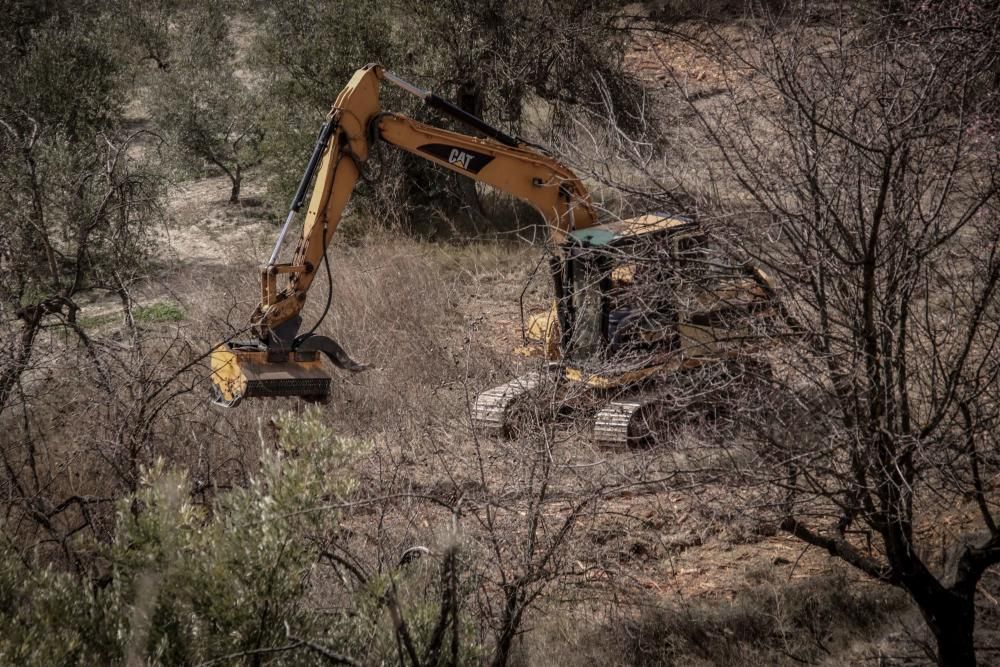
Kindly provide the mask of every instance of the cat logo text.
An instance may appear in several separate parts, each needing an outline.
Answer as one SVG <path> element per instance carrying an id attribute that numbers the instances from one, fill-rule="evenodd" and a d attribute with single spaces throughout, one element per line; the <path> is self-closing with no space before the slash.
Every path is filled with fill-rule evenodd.
<path id="1" fill-rule="evenodd" d="M 457 165 L 464 169 L 468 170 L 471 161 L 474 156 L 456 148 L 451 150 L 448 159 L 449 164 Z"/>

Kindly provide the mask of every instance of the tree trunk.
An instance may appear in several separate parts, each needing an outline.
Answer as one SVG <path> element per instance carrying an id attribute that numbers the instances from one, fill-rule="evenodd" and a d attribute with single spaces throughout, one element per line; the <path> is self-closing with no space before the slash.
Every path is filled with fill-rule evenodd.
<path id="1" fill-rule="evenodd" d="M 522 611 L 520 601 L 519 589 L 516 585 L 508 584 L 505 591 L 505 603 L 504 610 L 501 620 L 501 626 L 492 662 L 490 667 L 506 667 L 510 659 L 514 641 L 519 629 Z"/>
<path id="2" fill-rule="evenodd" d="M 30 319 L 26 318 L 21 330 L 18 344 L 5 365 L 0 371 L 0 413 L 6 407 L 9 398 L 27 367 L 32 354 L 34 339 L 39 329 L 40 318 L 32 317 Z"/>
<path id="3" fill-rule="evenodd" d="M 459 86 L 457 105 L 464 111 L 481 118 L 484 112 L 484 98 L 480 85 L 474 81 L 468 80 Z M 475 179 L 459 177 L 459 182 L 458 186 L 463 200 L 463 204 L 481 215 L 486 215 L 480 198 Z"/>
<path id="4" fill-rule="evenodd" d="M 229 201 L 230 204 L 234 204 L 239 203 L 240 199 L 241 177 L 241 169 L 238 163 L 235 169 L 230 175 L 232 184 L 231 193 Z"/>
<path id="5" fill-rule="evenodd" d="M 938 665 L 942 667 L 975 667 L 976 660 L 973 636 L 975 620 L 974 594 L 965 595 L 948 591 L 942 596 L 935 596 L 934 604 L 920 604 L 921 613 L 936 639 L 938 651 Z"/>

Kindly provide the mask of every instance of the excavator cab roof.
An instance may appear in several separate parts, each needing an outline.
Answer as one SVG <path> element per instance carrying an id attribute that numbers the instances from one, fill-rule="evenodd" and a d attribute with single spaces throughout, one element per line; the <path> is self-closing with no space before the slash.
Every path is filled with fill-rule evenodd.
<path id="1" fill-rule="evenodd" d="M 613 247 L 634 241 L 639 238 L 659 233 L 672 234 L 697 229 L 697 223 L 689 218 L 661 213 L 653 213 L 625 220 L 621 220 L 572 231 L 567 236 L 567 243 L 589 247 Z"/>

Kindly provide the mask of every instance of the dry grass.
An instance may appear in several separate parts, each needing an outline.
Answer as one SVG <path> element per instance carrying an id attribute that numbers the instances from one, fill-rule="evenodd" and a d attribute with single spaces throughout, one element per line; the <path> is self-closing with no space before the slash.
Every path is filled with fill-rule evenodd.
<path id="1" fill-rule="evenodd" d="M 859 640 L 878 640 L 895 617 L 907 609 L 908 601 L 903 593 L 849 580 L 841 570 L 808 579 L 789 582 L 772 569 L 752 573 L 747 584 L 736 591 L 731 600 L 716 601 L 676 599 L 667 603 L 643 607 L 635 616 L 617 619 L 600 633 L 595 649 L 604 653 L 597 661 L 607 664 L 638 665 L 756 665 L 837 664 L 877 661 L 880 654 L 857 645 Z"/>

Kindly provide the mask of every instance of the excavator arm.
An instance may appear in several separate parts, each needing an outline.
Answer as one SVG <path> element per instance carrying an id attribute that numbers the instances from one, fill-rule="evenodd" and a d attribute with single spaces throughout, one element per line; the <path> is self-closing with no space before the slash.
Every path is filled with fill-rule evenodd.
<path id="1" fill-rule="evenodd" d="M 400 115 L 386 113 L 375 119 L 378 135 L 383 141 L 461 175 L 489 185 L 533 205 L 545 220 L 550 230 L 550 239 L 559 243 L 568 231 L 592 226 L 597 221 L 587 191 L 577 176 L 554 159 L 531 148 L 505 146 L 495 142 L 437 128 Z"/>
<path id="2" fill-rule="evenodd" d="M 261 299 L 250 321 L 256 340 L 249 343 L 226 342 L 215 349 L 211 358 L 214 403 L 229 407 L 250 396 L 299 396 L 317 401 L 328 397 L 330 378 L 322 368 L 321 353 L 339 367 L 356 372 L 365 367 L 353 361 L 335 342 L 323 336 L 299 333 L 302 309 L 321 262 L 328 262 L 327 250 L 374 142 L 380 140 L 461 175 L 492 186 L 532 204 L 548 224 L 551 241 L 560 242 L 567 232 L 596 225 L 596 214 L 587 191 L 577 176 L 558 161 L 429 92 L 406 82 L 375 63 L 358 70 L 338 96 L 319 138 L 271 257 L 261 274 Z M 487 135 L 481 138 L 430 126 L 402 115 L 382 112 L 379 91 L 384 80 L 422 99 L 426 104 Z M 290 262 L 278 262 L 284 239 L 314 177 L 315 181 L 300 237 Z"/>

